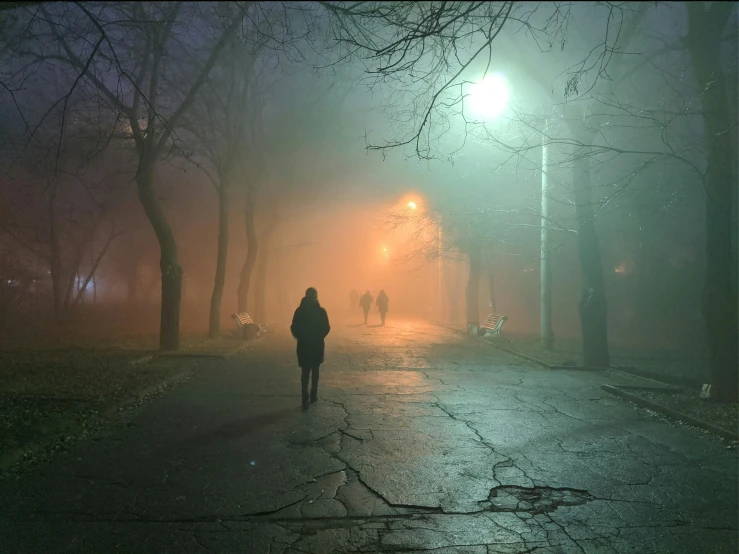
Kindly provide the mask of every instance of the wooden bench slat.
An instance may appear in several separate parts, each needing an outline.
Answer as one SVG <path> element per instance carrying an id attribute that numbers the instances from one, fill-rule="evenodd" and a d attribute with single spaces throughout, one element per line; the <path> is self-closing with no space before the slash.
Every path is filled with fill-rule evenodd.
<path id="1" fill-rule="evenodd" d="M 237 327 L 241 328 L 245 325 L 250 324 L 254 324 L 252 319 L 247 312 L 242 312 L 237 314 L 233 314 L 231 317 L 237 322 Z"/>
<path id="2" fill-rule="evenodd" d="M 242 333 L 245 337 L 248 331 L 253 330 L 257 338 L 267 332 L 267 328 L 266 324 L 256 324 L 247 312 L 239 312 L 241 313 L 232 314 L 231 318 L 235 320 L 238 328 Z"/>
<path id="3" fill-rule="evenodd" d="M 480 328 L 491 332 L 493 335 L 500 336 L 500 331 L 502 327 L 504 321 L 508 320 L 507 316 L 502 315 L 498 314 L 489 314 Z"/>

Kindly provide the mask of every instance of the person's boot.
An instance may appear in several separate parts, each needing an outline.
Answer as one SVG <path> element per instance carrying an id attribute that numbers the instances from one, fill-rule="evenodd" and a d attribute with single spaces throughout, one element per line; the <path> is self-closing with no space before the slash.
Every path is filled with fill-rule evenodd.
<path id="1" fill-rule="evenodd" d="M 303 392 L 302 397 L 302 408 L 305 412 L 309 407 L 309 397 L 307 393 L 308 392 Z"/>
<path id="2" fill-rule="evenodd" d="M 317 390 L 312 390 L 314 391 L 311 391 L 310 399 L 310 403 L 314 403 L 317 402 L 318 398 L 317 394 Z"/>

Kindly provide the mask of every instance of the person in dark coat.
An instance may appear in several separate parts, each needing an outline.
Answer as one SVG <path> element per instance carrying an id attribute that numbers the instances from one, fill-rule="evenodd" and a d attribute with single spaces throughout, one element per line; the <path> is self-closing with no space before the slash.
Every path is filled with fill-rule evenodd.
<path id="1" fill-rule="evenodd" d="M 366 324 L 367 322 L 370 308 L 373 302 L 373 298 L 371 295 L 369 290 L 367 290 L 364 295 L 360 299 L 359 304 L 362 308 L 364 313 L 364 323 Z"/>
<path id="2" fill-rule="evenodd" d="M 385 323 L 386 315 L 388 311 L 389 303 L 389 299 L 387 295 L 384 290 L 381 290 L 378 295 L 376 302 L 377 307 L 381 317 L 381 323 L 384 327 Z"/>
<path id="3" fill-rule="evenodd" d="M 324 362 L 325 338 L 331 330 L 326 310 L 319 304 L 316 289 L 311 287 L 307 289 L 299 307 L 295 311 L 291 326 L 291 332 L 297 340 L 297 351 L 298 363 L 301 369 L 302 403 L 303 409 L 307 409 L 309 400 L 308 391 L 308 381 L 312 374 L 311 383 L 310 402 L 316 402 L 318 398 L 317 391 L 319 376 L 319 365 Z"/>

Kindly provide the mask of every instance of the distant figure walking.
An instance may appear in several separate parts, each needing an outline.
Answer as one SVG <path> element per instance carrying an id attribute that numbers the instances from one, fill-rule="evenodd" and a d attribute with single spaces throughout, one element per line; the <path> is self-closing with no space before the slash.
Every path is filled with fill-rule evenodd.
<path id="1" fill-rule="evenodd" d="M 364 323 L 366 324 L 367 322 L 370 308 L 373 302 L 373 298 L 368 289 L 364 295 L 360 298 L 359 303 L 363 310 L 364 314 Z"/>
<path id="2" fill-rule="evenodd" d="M 297 351 L 298 363 L 301 369 L 302 403 L 303 411 L 309 407 L 308 382 L 312 374 L 311 382 L 310 403 L 316 402 L 318 398 L 317 394 L 320 364 L 324 362 L 325 338 L 331 330 L 326 310 L 319 303 L 316 289 L 311 287 L 307 289 L 299 307 L 295 311 L 290 331 L 297 340 Z"/>
<path id="3" fill-rule="evenodd" d="M 360 296 L 356 289 L 352 289 L 352 290 L 349 296 L 350 300 L 350 312 L 352 312 L 353 313 L 358 305 L 359 300 Z"/>
<path id="4" fill-rule="evenodd" d="M 381 323 L 384 327 L 389 304 L 389 299 L 387 295 L 384 290 L 381 290 L 378 295 L 376 302 L 377 307 L 381 317 Z"/>

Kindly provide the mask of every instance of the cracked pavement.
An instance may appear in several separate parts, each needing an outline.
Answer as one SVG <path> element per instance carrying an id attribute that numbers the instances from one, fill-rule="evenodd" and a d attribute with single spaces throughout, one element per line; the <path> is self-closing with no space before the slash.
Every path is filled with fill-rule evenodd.
<path id="1" fill-rule="evenodd" d="M 130 425 L 84 443 L 0 487 L 0 533 L 3 552 L 134 552 L 308 554 L 358 552 L 461 554 L 568 553 L 737 553 L 737 452 L 695 430 L 665 422 L 598 389 L 602 383 L 635 384 L 639 379 L 602 372 L 542 371 L 491 347 L 423 322 L 390 322 L 384 329 L 336 324 L 329 338 L 317 403 L 306 412 L 300 411 L 299 378 L 292 339 L 276 334 L 243 356 L 209 362 L 189 382 L 143 408 Z"/>

